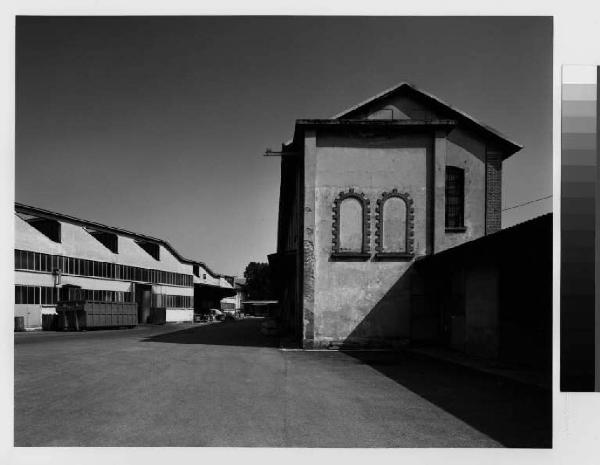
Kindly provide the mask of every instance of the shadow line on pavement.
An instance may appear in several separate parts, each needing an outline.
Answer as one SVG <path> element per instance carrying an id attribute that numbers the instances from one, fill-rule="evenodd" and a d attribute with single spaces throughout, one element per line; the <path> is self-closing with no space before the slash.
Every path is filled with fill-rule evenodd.
<path id="1" fill-rule="evenodd" d="M 392 380 L 465 422 L 479 431 L 507 447 L 524 448 L 552 448 L 552 391 L 535 386 L 528 385 L 446 362 L 434 360 L 428 357 L 404 352 L 369 352 L 347 351 L 346 354 L 370 366 Z"/>
<path id="2" fill-rule="evenodd" d="M 279 341 L 277 337 L 263 335 L 260 330 L 263 319 L 255 318 L 227 322 L 227 321 L 194 327 L 172 332 L 152 336 L 142 339 L 142 342 L 150 342 L 184 344 L 192 344 L 230 346 L 259 347 L 279 347 Z"/>

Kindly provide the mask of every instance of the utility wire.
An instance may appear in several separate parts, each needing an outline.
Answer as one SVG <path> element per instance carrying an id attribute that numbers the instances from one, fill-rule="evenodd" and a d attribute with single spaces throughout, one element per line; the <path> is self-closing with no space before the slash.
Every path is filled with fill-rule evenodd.
<path id="1" fill-rule="evenodd" d="M 535 202 L 553 197 L 553 195 L 547 195 L 547 196 L 536 199 L 526 202 L 509 207 L 502 209 L 502 211 L 505 211 L 513 209 L 527 205 Z"/>

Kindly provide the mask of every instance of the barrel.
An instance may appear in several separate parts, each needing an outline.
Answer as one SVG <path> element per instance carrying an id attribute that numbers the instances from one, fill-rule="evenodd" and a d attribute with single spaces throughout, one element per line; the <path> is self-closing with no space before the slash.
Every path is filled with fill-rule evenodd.
<path id="1" fill-rule="evenodd" d="M 18 316 L 14 317 L 15 322 L 15 326 L 14 330 L 17 332 L 21 332 L 25 331 L 25 323 L 24 316 Z"/>

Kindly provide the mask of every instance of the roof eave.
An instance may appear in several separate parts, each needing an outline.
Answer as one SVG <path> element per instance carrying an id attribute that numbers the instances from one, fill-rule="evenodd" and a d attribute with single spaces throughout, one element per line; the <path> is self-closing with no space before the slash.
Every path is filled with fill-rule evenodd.
<path id="1" fill-rule="evenodd" d="M 513 141 L 500 132 L 459 109 L 451 105 L 434 95 L 427 92 L 408 82 L 402 82 L 381 92 L 333 116 L 334 119 L 342 119 L 349 116 L 356 111 L 363 107 L 386 97 L 404 87 L 413 91 L 436 103 L 445 107 L 460 117 L 474 124 L 486 133 L 492 136 L 499 141 L 502 146 L 506 148 L 504 159 L 523 149 L 523 146 Z"/>
<path id="2" fill-rule="evenodd" d="M 166 240 L 134 232 L 120 228 L 114 227 L 64 214 L 16 202 L 15 203 L 15 211 L 20 213 L 29 214 L 46 218 L 62 221 L 84 227 L 89 227 L 95 229 L 128 237 L 157 243 L 164 246 L 170 252 L 181 262 L 194 265 L 199 265 L 206 269 L 209 274 L 215 278 L 219 278 L 223 275 L 216 273 L 212 270 L 203 262 L 186 258 L 179 254 L 175 248 Z"/>

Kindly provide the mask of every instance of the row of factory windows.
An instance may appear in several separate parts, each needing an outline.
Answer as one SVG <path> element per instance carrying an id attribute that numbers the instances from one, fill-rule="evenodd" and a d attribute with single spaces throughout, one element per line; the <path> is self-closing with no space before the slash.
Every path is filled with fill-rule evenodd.
<path id="1" fill-rule="evenodd" d="M 193 279 L 192 275 L 177 273 L 98 261 L 40 253 L 15 249 L 15 269 L 51 272 L 59 270 L 64 274 L 132 281 L 136 281 L 181 286 L 193 286 Z"/>
<path id="2" fill-rule="evenodd" d="M 108 302 L 131 302 L 131 292 L 105 290 L 94 290 L 75 288 L 59 288 L 44 286 L 15 285 L 15 304 L 28 304 L 55 305 L 58 300 L 88 300 Z"/>
<path id="3" fill-rule="evenodd" d="M 193 308 L 193 297 L 189 296 L 172 295 L 162 294 L 152 294 L 152 306 L 155 307 L 182 308 Z"/>
<path id="4" fill-rule="evenodd" d="M 132 292 L 105 290 L 95 290 L 75 288 L 58 288 L 42 286 L 15 285 L 15 304 L 48 305 L 54 305 L 60 300 L 89 300 L 105 302 L 132 302 Z M 193 308 L 193 297 L 189 296 L 185 296 L 162 294 L 152 294 L 152 307 L 158 307 L 181 308 Z"/>

